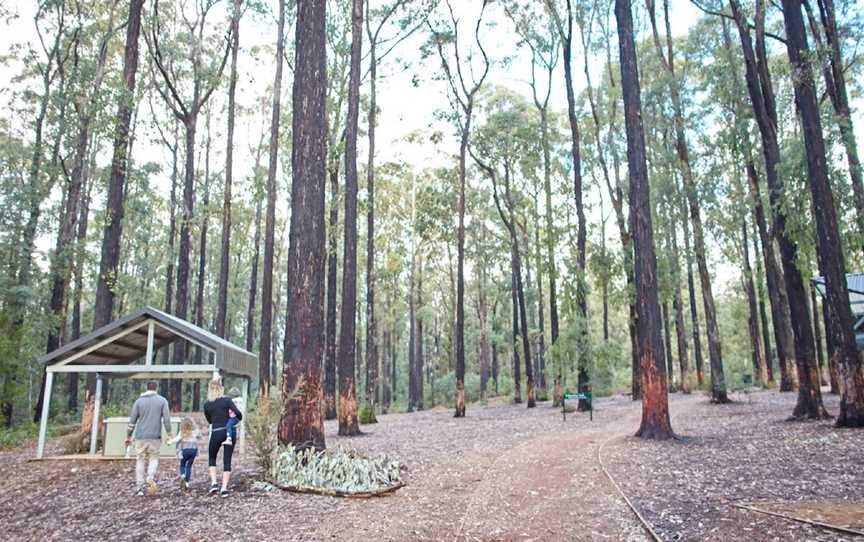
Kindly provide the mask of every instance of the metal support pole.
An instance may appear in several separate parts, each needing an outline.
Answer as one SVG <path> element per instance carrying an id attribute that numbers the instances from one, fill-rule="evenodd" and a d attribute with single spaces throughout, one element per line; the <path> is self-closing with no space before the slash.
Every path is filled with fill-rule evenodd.
<path id="1" fill-rule="evenodd" d="M 44 451 L 44 447 L 46 438 L 48 418 L 52 390 L 53 378 L 53 372 L 48 371 L 46 374 L 45 391 L 42 408 L 38 441 L 37 455 L 37 459 L 42 459 Z"/>
<path id="2" fill-rule="evenodd" d="M 102 378 L 101 374 L 97 373 L 96 378 L 96 385 L 94 403 L 94 410 L 91 428 L 90 455 L 95 455 L 96 453 L 100 411 L 101 406 L 102 384 Z"/>
<path id="3" fill-rule="evenodd" d="M 154 333 L 155 335 L 155 325 L 153 321 L 150 321 L 148 325 L 147 345 L 146 352 L 145 365 L 152 365 L 153 361 Z"/>

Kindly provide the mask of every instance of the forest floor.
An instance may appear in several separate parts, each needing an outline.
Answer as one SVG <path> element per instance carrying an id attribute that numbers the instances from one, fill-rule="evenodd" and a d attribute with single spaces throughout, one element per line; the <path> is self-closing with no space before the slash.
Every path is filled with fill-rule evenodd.
<path id="1" fill-rule="evenodd" d="M 834 429 L 830 422 L 787 422 L 796 394 L 765 390 L 727 405 L 711 405 L 703 393 L 671 395 L 672 424 L 682 440 L 649 443 L 632 437 L 639 423 L 640 406 L 623 396 L 596 400 L 593 423 L 586 413 L 569 414 L 565 423 L 548 402 L 528 411 L 524 405 L 469 406 L 467 418 L 454 420 L 451 409 L 438 408 L 417 413 L 380 416 L 378 425 L 364 426 L 364 436 L 351 438 L 337 437 L 335 423 L 326 422 L 327 445 L 350 447 L 369 454 L 385 453 L 406 464 L 406 486 L 390 496 L 371 499 L 342 499 L 254 489 L 255 469 L 247 458 L 235 470 L 234 494 L 227 499 L 206 496 L 206 457 L 196 461 L 192 492 L 184 493 L 175 486 L 175 459 L 160 463 L 160 494 L 154 497 L 133 497 L 133 464 L 129 461 L 28 461 L 34 454 L 33 445 L 0 454 L 5 482 L 0 498 L 0 524 L 6 540 L 413 540 L 648 540 L 646 532 L 601 470 L 598 458 L 663 540 L 847 540 L 851 536 L 732 506 L 739 503 L 864 530 L 864 431 Z M 837 412 L 837 397 L 825 395 L 828 410 Z"/>

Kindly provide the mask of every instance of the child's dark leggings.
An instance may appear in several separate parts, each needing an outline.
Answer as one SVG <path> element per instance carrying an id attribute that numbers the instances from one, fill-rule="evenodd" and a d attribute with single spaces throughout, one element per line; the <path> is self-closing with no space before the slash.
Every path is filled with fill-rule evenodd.
<path id="1" fill-rule="evenodd" d="M 194 461 L 198 454 L 198 450 L 195 448 L 182 449 L 180 462 L 179 466 L 180 476 L 184 478 L 187 482 L 191 481 L 192 468 Z"/>
<path id="2" fill-rule="evenodd" d="M 208 447 L 208 466 L 212 467 L 216 467 L 216 462 L 220 448 L 223 449 L 223 472 L 231 472 L 231 463 L 234 447 L 233 445 L 229 445 L 221 446 L 227 436 L 225 428 L 219 428 L 211 431 Z"/>

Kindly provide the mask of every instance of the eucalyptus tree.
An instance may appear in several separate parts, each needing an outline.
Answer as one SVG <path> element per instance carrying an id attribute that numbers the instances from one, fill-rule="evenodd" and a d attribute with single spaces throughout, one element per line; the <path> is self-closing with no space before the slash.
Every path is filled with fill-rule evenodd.
<path id="1" fill-rule="evenodd" d="M 837 426 L 864 427 L 864 372 L 857 348 L 854 331 L 854 324 L 846 281 L 844 253 L 839 231 L 834 196 L 828 172 L 817 91 L 809 59 L 810 51 L 803 19 L 801 0 L 783 0 L 783 13 L 787 39 L 786 43 L 789 60 L 795 74 L 792 79 L 806 153 L 806 160 L 812 204 L 816 225 L 819 268 L 825 278 L 826 300 L 829 307 L 830 326 L 825 333 L 831 333 L 842 381 L 840 411 L 837 420 Z M 816 363 L 811 358 L 806 366 L 799 364 L 800 391 L 809 386 L 809 402 L 821 405 L 820 380 Z"/>
<path id="2" fill-rule="evenodd" d="M 784 279 L 789 302 L 790 314 L 795 341 L 795 360 L 799 381 L 798 400 L 792 415 L 797 418 L 825 418 L 827 414 L 822 403 L 817 374 L 810 368 L 816 366 L 815 347 L 803 279 L 796 263 L 799 249 L 787 230 L 785 212 L 778 203 L 785 186 L 779 175 L 780 151 L 777 132 L 778 128 L 776 104 L 766 57 L 764 24 L 765 8 L 763 0 L 756 0 L 756 46 L 754 51 L 749 25 L 737 0 L 730 0 L 730 5 L 739 35 L 745 62 L 745 78 L 751 105 L 762 140 L 762 148 L 773 216 L 773 232 L 779 246 Z M 763 250 L 769 249 L 763 241 Z"/>
<path id="3" fill-rule="evenodd" d="M 170 111 L 184 126 L 185 159 L 182 213 L 177 271 L 176 296 L 173 313 L 179 318 L 186 319 L 188 311 L 190 260 L 192 237 L 191 226 L 194 215 L 197 122 L 201 111 L 219 85 L 231 48 L 227 44 L 220 55 L 221 40 L 207 34 L 208 27 L 207 19 L 216 4 L 216 0 L 204 0 L 199 6 L 196 2 L 192 18 L 186 14 L 189 5 L 177 5 L 177 12 L 171 14 L 173 36 L 169 37 L 170 46 L 166 48 L 164 21 L 159 11 L 159 0 L 154 0 L 152 18 L 153 26 L 145 36 L 155 66 L 165 85 L 153 85 Z M 174 410 L 182 410 L 181 385 L 180 380 L 173 380 L 170 389 L 169 400 Z M 186 342 L 180 341 L 174 347 L 174 359 L 177 364 L 185 364 L 187 355 Z M 186 76 L 179 75 L 178 66 L 188 62 Z"/>
<path id="4" fill-rule="evenodd" d="M 292 121 L 292 182 L 288 264 L 288 312 L 285 357 L 282 379 L 282 414 L 278 430 L 278 442 L 301 448 L 313 447 L 320 450 L 325 447 L 322 404 L 321 367 L 324 351 L 324 291 L 325 237 L 324 207 L 326 171 L 326 92 L 327 88 L 326 53 L 326 0 L 308 0 L 298 3 L 296 26 Z"/>
<path id="5" fill-rule="evenodd" d="M 339 435 L 355 435 L 360 433 L 357 415 L 357 398 L 355 374 L 356 350 L 357 279 L 357 194 L 358 190 L 357 149 L 360 79 L 363 31 L 363 0 L 352 0 L 351 32 L 352 38 L 348 90 L 348 109 L 345 134 L 345 204 L 342 282 L 342 297 L 338 352 L 338 390 L 339 396 L 338 413 Z"/>
<path id="6" fill-rule="evenodd" d="M 660 316 L 656 279 L 656 262 L 647 172 L 644 133 L 641 118 L 641 100 L 631 7 L 629 0 L 615 0 L 615 14 L 617 22 L 622 90 L 624 101 L 624 114 L 627 137 L 628 171 L 630 182 L 630 222 L 633 232 L 637 318 L 637 341 L 640 366 L 642 401 L 642 421 L 636 436 L 653 439 L 666 439 L 674 437 L 669 416 L 666 369 L 662 361 L 662 341 L 659 328 Z"/>
<path id="7" fill-rule="evenodd" d="M 474 28 L 473 39 L 481 58 L 480 69 L 475 71 L 473 61 L 474 54 L 465 55 L 464 44 L 460 44 L 459 31 L 459 21 L 454 12 L 450 0 L 445 0 L 449 17 L 446 29 L 441 28 L 437 29 L 431 22 L 427 22 L 447 81 L 449 94 L 456 110 L 456 121 L 460 134 L 459 175 L 457 245 L 456 315 L 455 319 L 456 351 L 456 392 L 455 417 L 465 417 L 465 398 L 464 379 L 465 375 L 464 310 L 464 297 L 465 287 L 464 264 L 466 161 L 476 98 L 489 72 L 491 62 L 480 40 L 480 29 L 489 0 L 483 0 L 481 10 Z M 451 47 L 455 58 L 450 60 L 449 51 Z"/>

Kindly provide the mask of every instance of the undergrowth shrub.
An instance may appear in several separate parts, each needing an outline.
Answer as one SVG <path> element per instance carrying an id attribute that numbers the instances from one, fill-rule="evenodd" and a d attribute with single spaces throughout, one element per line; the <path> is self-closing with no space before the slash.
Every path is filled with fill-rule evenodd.
<path id="1" fill-rule="evenodd" d="M 374 409 L 370 408 L 368 404 L 364 403 L 360 408 L 358 414 L 358 420 L 360 424 L 373 424 L 378 422 L 375 416 Z"/>
<path id="2" fill-rule="evenodd" d="M 281 414 L 279 399 L 272 397 L 266 397 L 259 395 L 253 407 L 249 411 L 244 419 L 246 433 L 257 464 L 266 478 L 272 470 L 273 461 L 278 449 L 277 430 Z"/>

